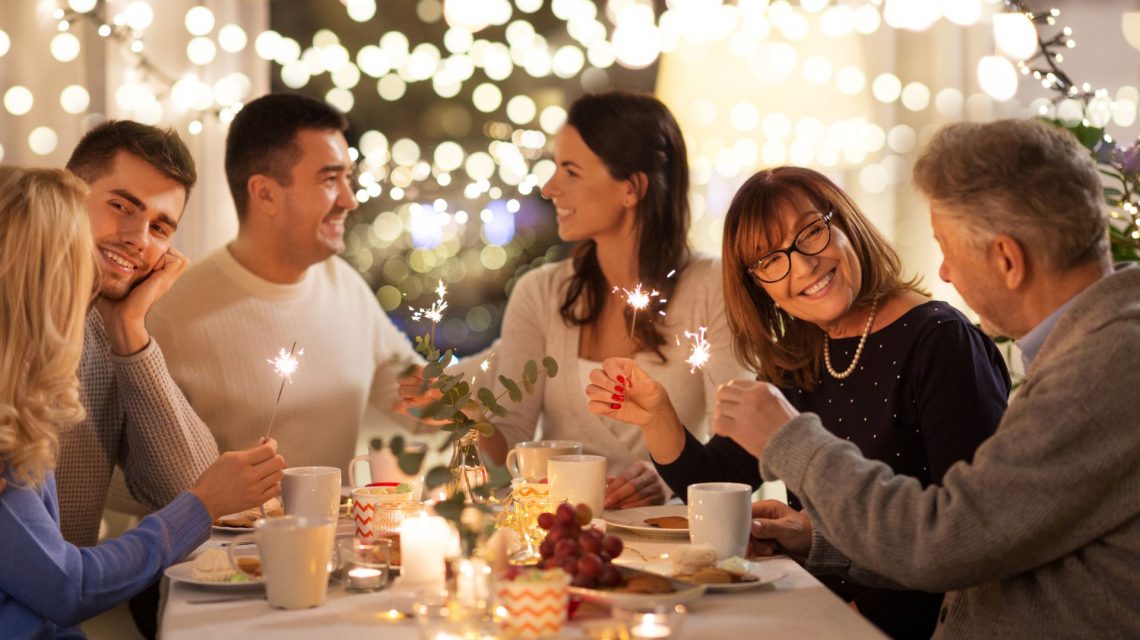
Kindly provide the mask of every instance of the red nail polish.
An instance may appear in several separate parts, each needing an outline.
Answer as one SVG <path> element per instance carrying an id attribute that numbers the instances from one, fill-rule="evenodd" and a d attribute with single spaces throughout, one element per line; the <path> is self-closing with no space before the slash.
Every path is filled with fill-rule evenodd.
<path id="1" fill-rule="evenodd" d="M 623 386 L 619 385 L 615 385 L 614 390 L 615 388 L 615 392 L 620 393 L 624 393 L 625 389 Z"/>
<path id="2" fill-rule="evenodd" d="M 616 379 L 620 382 L 624 383 L 625 382 L 625 378 L 621 375 L 620 374 L 616 376 Z"/>
<path id="3" fill-rule="evenodd" d="M 616 410 L 621 408 L 621 404 L 614 403 L 612 404 L 611 405 L 611 409 L 612 409 Z"/>
<path id="4" fill-rule="evenodd" d="M 617 394 L 613 394 L 612 396 L 612 400 L 617 401 L 619 402 L 624 401 L 624 396 Z"/>

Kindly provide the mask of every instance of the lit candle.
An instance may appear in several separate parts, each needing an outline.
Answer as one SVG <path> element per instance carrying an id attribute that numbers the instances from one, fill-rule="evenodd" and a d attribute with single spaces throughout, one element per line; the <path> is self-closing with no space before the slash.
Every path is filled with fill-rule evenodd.
<path id="1" fill-rule="evenodd" d="M 380 590 L 383 586 L 383 572 L 378 569 L 367 567 L 354 567 L 348 570 L 346 588 L 350 590 L 371 591 Z"/>
<path id="2" fill-rule="evenodd" d="M 452 529 L 444 518 L 435 515 L 405 520 L 400 527 L 400 535 L 402 559 L 401 563 L 402 581 L 415 584 L 442 585 L 445 577 L 445 554 Z"/>
<path id="3" fill-rule="evenodd" d="M 630 628 L 630 635 L 634 638 L 668 638 L 671 632 L 669 628 L 658 621 L 656 614 L 644 614 L 640 616 L 640 621 Z"/>
<path id="4" fill-rule="evenodd" d="M 455 563 L 456 572 L 457 598 L 461 604 L 477 606 L 488 601 L 490 595 L 490 580 L 491 570 L 486 561 L 479 559 L 462 559 Z"/>

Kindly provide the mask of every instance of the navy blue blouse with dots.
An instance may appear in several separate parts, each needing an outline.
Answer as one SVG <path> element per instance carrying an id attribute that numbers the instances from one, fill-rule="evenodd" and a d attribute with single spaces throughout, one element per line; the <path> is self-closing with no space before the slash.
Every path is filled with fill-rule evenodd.
<path id="1" fill-rule="evenodd" d="M 820 383 L 812 390 L 784 389 L 785 396 L 798 411 L 817 413 L 827 430 L 857 445 L 866 458 L 887 463 L 896 473 L 917 477 L 924 486 L 939 483 L 946 470 L 958 461 L 970 461 L 976 448 L 993 433 L 1005 409 L 1011 380 L 996 345 L 947 302 L 933 301 L 915 307 L 890 324 L 869 335 L 856 370 L 842 381 L 823 371 Z M 676 461 L 656 468 L 673 491 L 684 499 L 688 485 L 699 482 L 721 481 L 742 482 L 757 488 L 761 482 L 756 459 L 730 439 L 716 436 L 703 445 L 686 430 L 686 445 Z M 930 637 L 942 595 L 874 589 L 820 578 L 842 597 L 857 604 L 860 612 L 894 638 Z M 861 337 L 830 340 L 831 363 L 838 372 L 847 370 Z M 789 501 L 798 508 L 798 502 L 793 495 Z"/>

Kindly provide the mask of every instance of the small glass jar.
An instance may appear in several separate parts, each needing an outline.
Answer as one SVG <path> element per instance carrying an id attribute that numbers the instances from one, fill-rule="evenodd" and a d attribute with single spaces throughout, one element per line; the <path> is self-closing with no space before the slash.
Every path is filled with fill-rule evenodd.
<path id="1" fill-rule="evenodd" d="M 637 640 L 647 640 L 671 637 L 678 634 L 683 625 L 687 610 L 684 605 L 652 605 L 644 607 L 612 607 L 613 618 L 621 624 L 628 632 L 630 638 Z"/>
<path id="2" fill-rule="evenodd" d="M 373 535 L 387 537 L 398 536 L 401 524 L 406 520 L 420 517 L 426 513 L 424 502 L 406 502 L 383 503 L 375 505 L 372 527 Z"/>

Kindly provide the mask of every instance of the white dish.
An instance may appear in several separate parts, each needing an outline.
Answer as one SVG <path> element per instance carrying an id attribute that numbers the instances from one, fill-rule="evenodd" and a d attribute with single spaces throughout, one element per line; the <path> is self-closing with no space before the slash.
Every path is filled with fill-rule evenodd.
<path id="1" fill-rule="evenodd" d="M 261 588 L 265 585 L 262 579 L 251 579 L 246 582 L 212 582 L 193 578 L 193 561 L 187 561 L 167 567 L 164 573 L 171 580 L 218 590 L 243 590 Z"/>
<path id="2" fill-rule="evenodd" d="M 711 592 L 726 592 L 747 590 L 774 583 L 786 575 L 787 571 L 767 562 L 746 561 L 748 575 L 757 579 L 733 583 L 712 583 L 704 585 Z M 672 578 L 674 569 L 670 561 L 655 561 L 653 562 L 634 562 L 624 563 L 624 565 Z"/>
<path id="3" fill-rule="evenodd" d="M 608 525 L 626 529 L 648 537 L 669 538 L 689 538 L 689 529 L 664 529 L 646 524 L 645 520 L 650 518 L 670 516 L 677 516 L 687 518 L 687 505 L 664 505 L 662 506 L 643 507 L 620 510 L 608 510 L 603 512 L 603 518 Z"/>
<path id="4" fill-rule="evenodd" d="M 706 589 L 706 585 L 701 585 L 679 580 L 666 576 L 675 590 L 673 593 L 651 594 L 631 593 L 599 589 L 591 589 L 572 586 L 568 588 L 570 594 L 580 596 L 583 600 L 606 606 L 615 606 L 631 608 L 642 607 L 652 607 L 660 605 L 668 606 L 688 603 L 701 597 Z M 617 565 L 624 576 L 645 572 L 639 569 L 624 565 Z"/>

